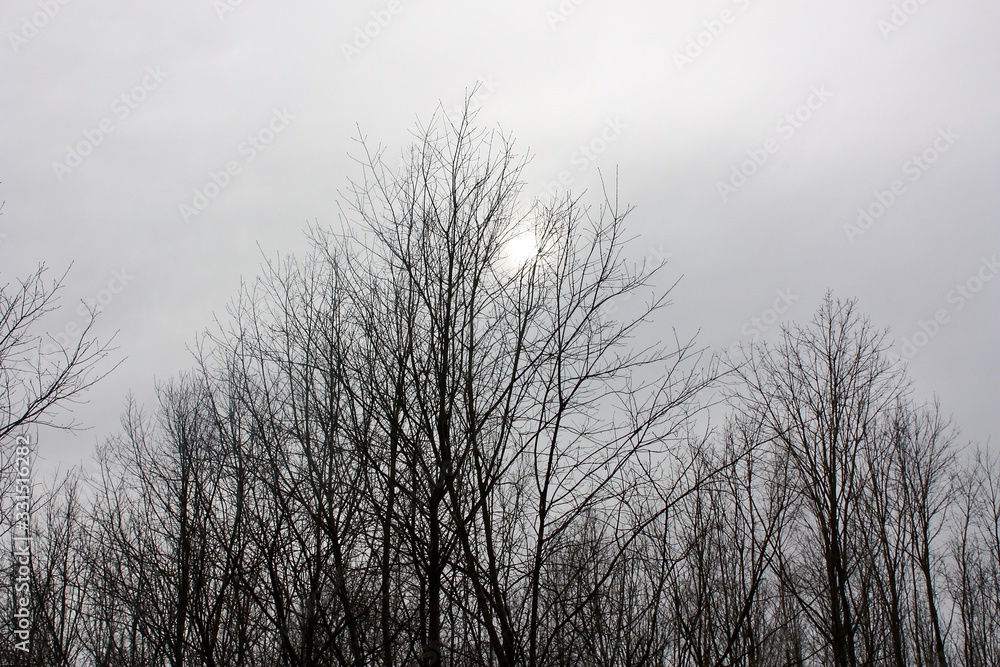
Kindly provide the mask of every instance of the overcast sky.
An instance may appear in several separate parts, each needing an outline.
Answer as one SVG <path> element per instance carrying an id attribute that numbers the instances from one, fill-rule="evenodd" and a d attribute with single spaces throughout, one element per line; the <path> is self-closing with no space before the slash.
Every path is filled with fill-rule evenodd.
<path id="1" fill-rule="evenodd" d="M 479 82 L 479 122 L 502 127 L 532 154 L 526 195 L 543 194 L 561 181 L 599 201 L 599 174 L 619 173 L 621 198 L 637 206 L 631 220 L 638 256 L 669 259 L 663 286 L 684 275 L 662 322 L 718 350 L 759 335 L 772 340 L 782 319 L 809 320 L 827 288 L 839 297 L 855 297 L 877 327 L 891 327 L 922 398 L 937 393 L 972 442 L 1000 434 L 999 276 L 1000 157 L 1000 4 L 983 0 L 724 0 L 671 2 L 590 0 L 477 2 L 406 0 L 339 3 L 211 0 L 146 3 L 105 0 L 4 0 L 0 7 L 0 198 L 0 279 L 7 283 L 45 261 L 56 274 L 72 264 L 54 334 L 76 325 L 79 299 L 99 302 L 101 335 L 115 332 L 124 364 L 74 411 L 87 432 L 41 434 L 42 465 L 80 462 L 117 424 L 127 392 L 151 405 L 153 384 L 193 365 L 188 348 L 261 264 L 261 248 L 270 255 L 304 251 L 306 224 L 338 225 L 338 193 L 359 170 L 352 161 L 358 129 L 397 156 L 420 118 L 426 120 L 440 102 L 450 110 Z"/>

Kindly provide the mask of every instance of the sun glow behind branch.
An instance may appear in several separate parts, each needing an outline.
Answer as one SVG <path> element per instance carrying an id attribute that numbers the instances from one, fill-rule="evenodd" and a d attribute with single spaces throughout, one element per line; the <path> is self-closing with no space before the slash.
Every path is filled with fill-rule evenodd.
<path id="1" fill-rule="evenodd" d="M 535 256 L 538 252 L 538 246 L 536 237 L 534 231 L 528 230 L 519 234 L 506 243 L 504 257 L 506 263 L 513 268 L 519 268 Z"/>

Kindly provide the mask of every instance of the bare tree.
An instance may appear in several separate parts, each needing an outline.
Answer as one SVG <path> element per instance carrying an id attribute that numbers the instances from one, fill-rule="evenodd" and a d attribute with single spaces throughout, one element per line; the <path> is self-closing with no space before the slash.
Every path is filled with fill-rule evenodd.
<path id="1" fill-rule="evenodd" d="M 667 301 L 659 296 L 633 319 L 618 323 L 606 314 L 611 299 L 642 290 L 650 275 L 622 258 L 624 210 L 609 200 L 596 216 L 574 199 L 522 209 L 520 167 L 508 137 L 474 129 L 468 116 L 454 124 L 440 116 L 422 131 L 401 172 L 384 167 L 379 153 L 367 152 L 349 212 L 362 230 L 348 237 L 314 229 L 315 254 L 305 262 L 270 263 L 263 278 L 247 290 L 234 309 L 234 324 L 208 340 L 202 365 L 215 405 L 233 405 L 241 432 L 220 430 L 220 447 L 253 482 L 241 495 L 249 517 L 247 561 L 267 574 L 243 577 L 288 664 L 483 664 L 551 664 L 564 642 L 580 642 L 579 625 L 598 608 L 624 614 L 629 606 L 607 595 L 625 586 L 624 560 L 645 544 L 652 528 L 681 494 L 663 459 L 696 408 L 696 393 L 710 381 L 695 371 L 697 356 L 691 343 L 627 350 L 630 339 Z M 566 567 L 569 550 L 599 548 L 604 557 L 569 599 L 549 586 Z M 533 237 L 535 252 L 518 262 L 507 256 L 510 242 L 522 235 Z"/>
<path id="2" fill-rule="evenodd" d="M 71 430 L 79 425 L 65 409 L 82 398 L 84 392 L 114 369 L 103 366 L 112 349 L 91 335 L 95 314 L 91 310 L 81 329 L 60 340 L 43 332 L 49 318 L 58 308 L 58 299 L 66 274 L 50 282 L 46 280 L 46 267 L 42 263 L 28 277 L 0 286 L 0 443 L 6 444 L 12 435 L 25 435 L 30 427 L 46 426 Z M 83 584 L 75 580 L 84 576 L 81 562 L 85 531 L 77 480 L 67 476 L 60 485 L 44 490 L 40 497 L 32 493 L 34 485 L 28 482 L 29 507 L 23 526 L 33 546 L 30 561 L 30 606 L 33 611 L 32 645 L 27 656 L 21 650 L 10 653 L 17 660 L 33 660 L 37 664 L 68 664 L 80 650 Z M 7 504 L 18 481 L 14 471 L 14 448 L 0 453 L 0 496 L 4 501 L 0 536 L 8 536 L 15 527 Z M 3 587 L 4 600 L 25 599 L 25 592 L 16 589 L 14 576 Z M 4 570 L 17 568 L 10 554 L 4 560 Z M 15 625 L 5 616 L 2 623 L 12 629 Z M 44 514 L 43 521 L 36 521 L 37 514 Z M 5 641 L 15 635 L 6 632 Z M 4 606 L 13 613 L 13 604 Z"/>
<path id="3" fill-rule="evenodd" d="M 77 424 L 71 419 L 56 419 L 55 412 L 60 408 L 80 399 L 82 394 L 113 369 L 103 370 L 101 364 L 111 351 L 108 343 L 101 343 L 90 335 L 95 319 L 92 311 L 81 329 L 79 336 L 65 344 L 41 332 L 45 317 L 58 308 L 57 301 L 66 274 L 50 282 L 45 281 L 46 267 L 42 263 L 35 272 L 13 286 L 9 283 L 0 288 L 0 389 L 0 440 L 5 440 L 8 435 L 32 425 L 72 428 Z M 51 341 L 56 351 L 42 353 L 45 340 Z"/>
<path id="4" fill-rule="evenodd" d="M 814 591 L 798 590 L 797 597 L 826 639 L 834 666 L 855 667 L 864 661 L 857 648 L 858 615 L 866 589 L 862 581 L 851 580 L 864 556 L 852 534 L 865 529 L 860 517 L 861 498 L 867 487 L 866 445 L 877 436 L 881 419 L 888 414 L 906 389 L 903 374 L 887 360 L 886 334 L 874 331 L 869 323 L 855 312 L 855 303 L 836 300 L 828 294 L 809 327 L 793 325 L 785 330 L 777 346 L 757 346 L 736 372 L 744 386 L 737 390 L 746 413 L 760 416 L 788 459 L 808 519 L 801 528 L 813 537 L 801 544 L 813 549 L 825 574 L 822 588 Z M 809 553 L 801 559 L 809 563 Z"/>
<path id="5" fill-rule="evenodd" d="M 909 553 L 920 575 L 926 615 L 926 628 L 917 628 L 916 638 L 926 637 L 928 646 L 922 651 L 925 661 L 938 667 L 947 667 L 948 663 L 945 646 L 945 622 L 942 617 L 936 547 L 945 525 L 946 511 L 954 499 L 953 485 L 955 460 L 954 443 L 957 435 L 951 421 L 942 416 L 939 404 L 935 403 L 929 408 L 911 411 L 903 428 L 897 429 L 894 440 L 903 493 L 900 504 L 905 508 L 910 538 Z"/>
<path id="6" fill-rule="evenodd" d="M 956 663 L 969 667 L 983 667 L 997 663 L 1000 658 L 1000 620 L 996 611 L 1000 608 L 1000 466 L 992 455 L 983 451 L 977 451 L 971 466 L 960 473 L 956 487 L 957 523 L 954 532 L 951 549 L 956 566 L 950 577 L 949 588 L 957 608 L 961 629 Z"/>

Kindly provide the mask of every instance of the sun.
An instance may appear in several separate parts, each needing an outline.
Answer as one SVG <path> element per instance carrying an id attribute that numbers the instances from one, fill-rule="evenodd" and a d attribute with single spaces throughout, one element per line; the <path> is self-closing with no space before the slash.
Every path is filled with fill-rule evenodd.
<path id="1" fill-rule="evenodd" d="M 507 262 L 513 266 L 518 268 L 527 262 L 537 254 L 538 250 L 537 241 L 534 232 L 529 230 L 521 233 L 512 239 L 506 244 L 505 251 Z"/>

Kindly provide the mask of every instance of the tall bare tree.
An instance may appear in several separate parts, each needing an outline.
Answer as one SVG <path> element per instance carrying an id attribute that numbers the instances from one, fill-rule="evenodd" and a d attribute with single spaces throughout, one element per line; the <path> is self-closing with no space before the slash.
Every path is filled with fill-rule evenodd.
<path id="1" fill-rule="evenodd" d="M 661 456 L 682 434 L 707 378 L 697 374 L 692 344 L 629 350 L 630 338 L 666 301 L 661 295 L 629 321 L 615 321 L 606 314 L 611 300 L 644 288 L 649 272 L 630 268 L 622 256 L 625 214 L 610 198 L 596 215 L 575 200 L 525 207 L 521 199 L 520 161 L 506 136 L 473 128 L 468 115 L 456 124 L 441 115 L 423 129 L 402 170 L 388 170 L 378 152 L 364 152 L 364 177 L 354 184 L 349 214 L 362 230 L 346 237 L 315 229 L 316 253 L 306 262 L 274 263 L 237 305 L 233 327 L 213 337 L 204 367 L 220 402 L 238 405 L 246 436 L 227 445 L 254 478 L 252 541 L 268 576 L 261 602 L 292 664 L 318 664 L 333 656 L 344 664 L 403 663 L 550 664 L 558 647 L 613 585 L 623 560 L 676 498 Z M 547 587 L 574 535 L 591 535 L 608 557 L 571 601 Z M 509 256 L 512 241 L 529 237 L 534 252 L 519 259 Z"/>
<path id="2" fill-rule="evenodd" d="M 888 359 L 886 333 L 875 331 L 866 319 L 857 314 L 854 301 L 838 301 L 828 294 L 809 326 L 790 325 L 775 346 L 758 345 L 736 371 L 743 384 L 738 390 L 745 411 L 762 419 L 788 461 L 805 511 L 802 529 L 812 537 L 801 544 L 813 552 L 802 554 L 801 562 L 820 562 L 825 575 L 821 589 L 797 590 L 797 595 L 828 644 L 832 663 L 838 667 L 856 667 L 867 659 L 858 651 L 858 614 L 866 609 L 862 604 L 865 586 L 852 578 L 865 555 L 852 535 L 864 529 L 860 500 L 868 484 L 865 454 L 868 443 L 878 435 L 880 422 L 890 412 L 906 389 L 904 375 Z"/>

